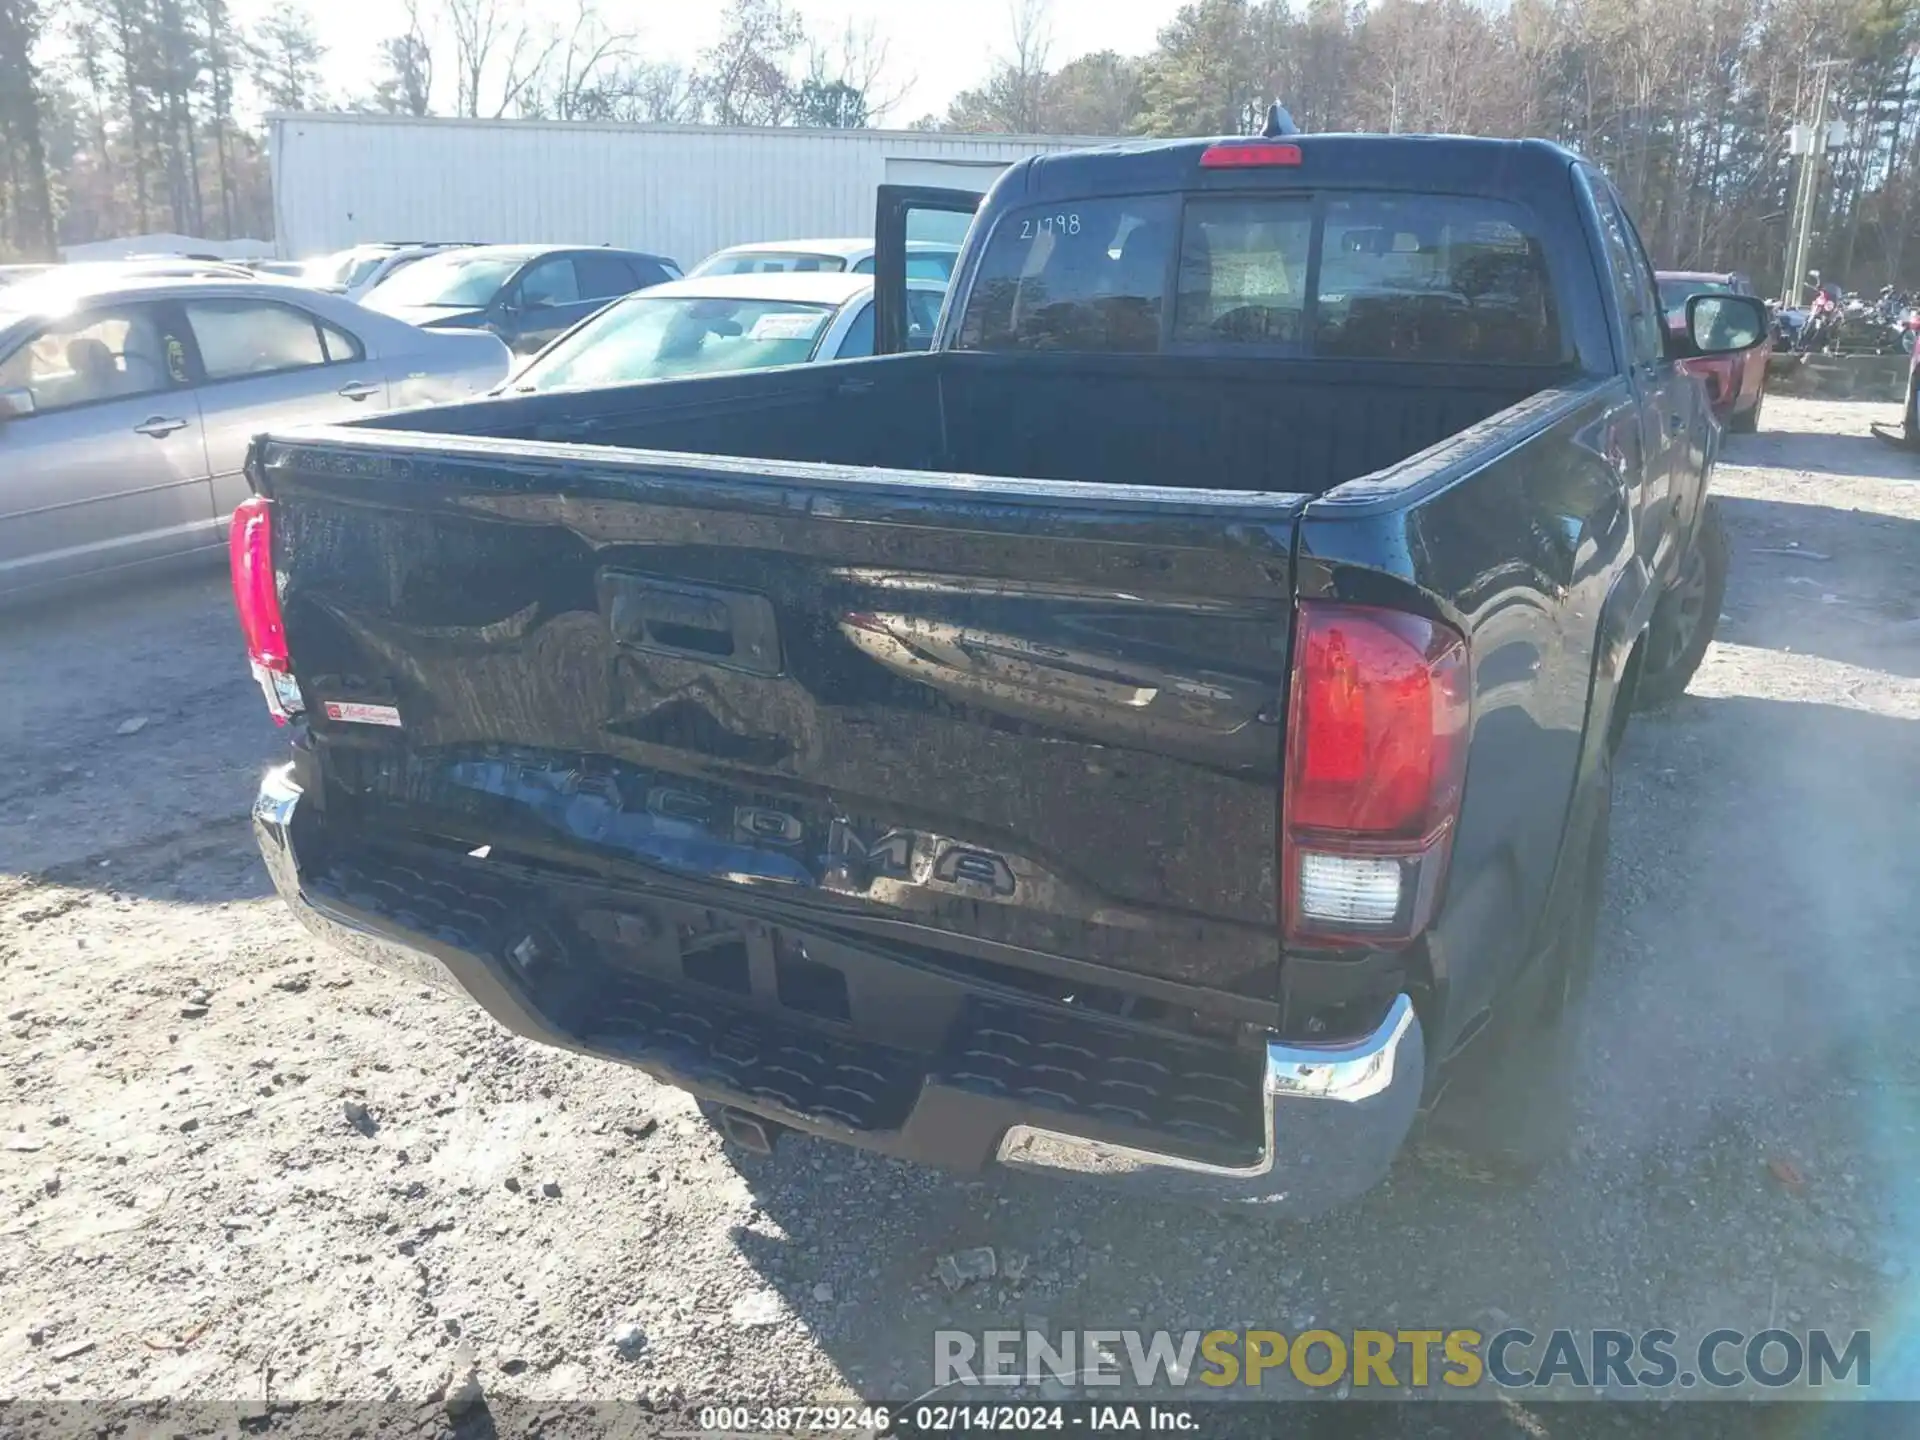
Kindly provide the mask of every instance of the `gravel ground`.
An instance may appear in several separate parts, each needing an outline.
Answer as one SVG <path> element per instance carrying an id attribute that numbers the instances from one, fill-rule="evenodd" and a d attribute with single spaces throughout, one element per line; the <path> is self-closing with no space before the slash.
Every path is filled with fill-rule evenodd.
<path id="1" fill-rule="evenodd" d="M 626 1070 L 544 1050 L 503 1033 L 476 1009 L 321 948 L 271 898 L 243 819 L 256 777 L 279 743 L 245 674 L 220 575 L 107 595 L 83 606 L 0 615 L 0 957 L 7 983 L 0 1149 L 0 1399 L 381 1400 L 424 1405 L 469 1357 L 487 1396 L 532 1401 L 649 1397 L 658 1402 L 917 1395 L 928 1387 L 935 1328 L 1004 1325 L 1196 1327 L 1462 1325 L 1873 1328 L 1876 1391 L 1889 1393 L 1920 1267 L 1915 855 L 1920 846 L 1920 462 L 1867 436 L 1894 408 L 1773 398 L 1761 436 L 1731 438 L 1718 480 L 1736 557 L 1720 638 L 1684 702 L 1633 726 L 1620 765 L 1603 955 L 1584 1036 L 1578 1137 L 1570 1153 L 1527 1189 L 1496 1186 L 1434 1150 L 1414 1152 L 1365 1203 L 1308 1225 L 1273 1228 L 1008 1177 L 972 1183 L 805 1141 L 758 1161 L 728 1155 L 685 1097 Z M 939 1256 L 984 1245 L 1025 1271 L 949 1293 L 934 1275 Z"/>

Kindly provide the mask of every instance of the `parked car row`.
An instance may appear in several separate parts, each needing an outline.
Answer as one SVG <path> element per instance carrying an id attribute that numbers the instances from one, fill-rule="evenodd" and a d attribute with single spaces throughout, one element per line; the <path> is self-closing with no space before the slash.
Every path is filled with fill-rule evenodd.
<path id="1" fill-rule="evenodd" d="M 486 329 L 499 336 L 516 354 L 530 354 L 613 300 L 679 277 L 679 268 L 672 260 L 652 254 L 600 247 L 499 246 L 454 249 L 418 259 L 361 297 L 367 307 L 428 329 Z"/>
<path id="2" fill-rule="evenodd" d="M 490 394 L 570 389 L 867 356 L 876 353 L 872 240 L 801 241 L 735 247 L 714 255 L 686 279 L 671 257 L 603 246 L 372 243 L 306 263 L 168 257 L 19 269 L 26 274 L 0 273 L 0 475 L 0 598 L 37 594 L 89 576 L 218 551 L 226 518 L 248 487 L 240 470 L 247 438 L 258 430 Z M 921 349 L 932 341 L 957 246 L 910 244 L 907 343 Z"/>
<path id="3" fill-rule="evenodd" d="M 0 597 L 42 592 L 78 577 L 220 552 L 228 514 L 249 489 L 241 469 L 249 439 L 269 426 L 344 420 L 382 409 L 468 398 L 497 386 L 511 364 L 505 345 L 489 333 L 431 333 L 330 294 L 257 280 L 208 276 L 124 275 L 52 284 L 47 276 L 0 290 Z"/>

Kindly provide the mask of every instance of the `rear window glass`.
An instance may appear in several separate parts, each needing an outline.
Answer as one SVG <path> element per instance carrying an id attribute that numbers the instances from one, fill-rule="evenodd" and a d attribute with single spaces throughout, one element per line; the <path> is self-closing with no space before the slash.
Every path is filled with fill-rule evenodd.
<path id="1" fill-rule="evenodd" d="M 1526 229 L 1524 213 L 1502 202 L 1466 197 L 1412 196 L 1362 196 L 1328 202 L 1319 283 L 1316 353 L 1350 358 L 1551 365 L 1563 356 L 1543 247 Z"/>
<path id="2" fill-rule="evenodd" d="M 1190 201 L 1186 209 L 1182 239 L 1174 336 L 1180 343 L 1248 343 L 1297 347 L 1303 343 L 1313 213 L 1311 200 L 1304 196 L 1279 199 Z"/>
<path id="3" fill-rule="evenodd" d="M 698 269 L 696 273 L 702 275 L 729 275 L 771 273 L 836 273 L 844 270 L 846 262 L 842 256 L 828 254 L 755 251 L 725 256 Z"/>
<path id="4" fill-rule="evenodd" d="M 1148 353 L 1160 349 L 1163 332 L 1179 347 L 1250 347 L 1302 355 L 1463 363 L 1558 364 L 1566 358 L 1542 248 L 1524 210 L 1494 199 L 1421 195 L 1345 195 L 1326 198 L 1317 222 L 1313 197 L 1291 194 L 1244 197 L 1168 196 L 1109 198 L 1011 212 L 997 224 L 969 296 L 958 343 L 962 349 Z M 1171 277 L 1174 314 L 1162 318 Z"/>
<path id="5" fill-rule="evenodd" d="M 972 290 L 959 337 L 961 349 L 1138 352 L 1158 349 L 1161 315 L 1179 210 L 1176 196 L 1092 199 L 1056 207 L 1011 212 L 998 223 Z"/>

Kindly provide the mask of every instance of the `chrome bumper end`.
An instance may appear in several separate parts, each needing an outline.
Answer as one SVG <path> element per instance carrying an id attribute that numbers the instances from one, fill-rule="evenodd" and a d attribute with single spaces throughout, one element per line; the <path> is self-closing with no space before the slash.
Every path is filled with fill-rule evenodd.
<path id="1" fill-rule="evenodd" d="M 444 964 L 415 946 L 390 938 L 316 903 L 303 889 L 294 840 L 304 793 L 294 777 L 294 767 L 288 763 L 269 770 L 262 780 L 252 808 L 253 831 L 274 888 L 299 920 L 314 936 L 399 974 L 458 994 L 464 991 Z"/>
<path id="2" fill-rule="evenodd" d="M 1371 1034 L 1327 1047 L 1269 1042 L 1264 1090 L 1265 1146 L 1257 1163 L 1237 1168 L 1202 1163 L 1172 1155 L 1136 1150 L 1071 1134 L 1025 1125 L 1010 1127 L 1000 1143 L 997 1160 L 1010 1168 L 1076 1175 L 1171 1198 L 1273 1208 L 1290 1216 L 1307 1216 L 1357 1197 L 1382 1180 L 1414 1123 L 1424 1090 L 1426 1065 L 1423 1030 L 1410 997 L 1400 994 Z"/>

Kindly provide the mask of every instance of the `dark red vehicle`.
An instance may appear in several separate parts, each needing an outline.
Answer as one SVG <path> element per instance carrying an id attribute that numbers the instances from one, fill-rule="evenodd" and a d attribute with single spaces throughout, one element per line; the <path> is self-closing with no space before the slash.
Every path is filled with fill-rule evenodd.
<path id="1" fill-rule="evenodd" d="M 1704 378 L 1715 417 L 1729 430 L 1742 433 L 1756 432 L 1764 400 L 1768 362 L 1772 347 L 1771 336 L 1756 347 L 1731 354 L 1699 357 L 1682 362 L 1682 369 Z M 1684 271 L 1655 272 L 1660 300 L 1668 327 L 1678 332 L 1686 330 L 1686 303 L 1692 295 L 1722 293 L 1749 296 L 1758 294 L 1745 274 Z"/>

